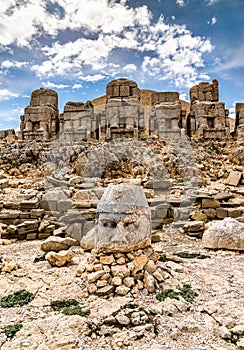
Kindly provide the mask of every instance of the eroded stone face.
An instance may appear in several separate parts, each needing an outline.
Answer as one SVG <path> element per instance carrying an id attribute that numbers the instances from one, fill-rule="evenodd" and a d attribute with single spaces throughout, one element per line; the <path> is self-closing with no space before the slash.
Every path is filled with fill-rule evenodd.
<path id="1" fill-rule="evenodd" d="M 98 206 L 98 217 L 95 238 L 95 248 L 100 251 L 109 252 L 126 252 L 144 247 L 151 243 L 151 238 L 150 211 L 144 194 L 141 187 L 135 186 L 128 184 L 123 184 L 119 185 L 110 185 L 106 190 Z"/>

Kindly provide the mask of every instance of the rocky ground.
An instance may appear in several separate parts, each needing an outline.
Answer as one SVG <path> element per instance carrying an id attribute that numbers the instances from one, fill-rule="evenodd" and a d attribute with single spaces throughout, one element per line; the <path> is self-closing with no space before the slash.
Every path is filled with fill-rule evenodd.
<path id="1" fill-rule="evenodd" d="M 186 301 L 182 296 L 179 300 L 167 298 L 163 301 L 157 300 L 156 294 L 133 294 L 122 297 L 107 297 L 88 296 L 84 282 L 76 273 L 80 262 L 85 262 L 91 253 L 83 251 L 78 245 L 69 249 L 75 254 L 71 264 L 63 267 L 51 267 L 47 261 L 37 261 L 43 254 L 40 248 L 42 241 L 23 241 L 0 246 L 1 258 L 10 264 L 16 262 L 16 269 L 9 272 L 2 271 L 0 282 L 0 299 L 23 288 L 34 294 L 34 298 L 28 305 L 5 308 L 0 306 L 0 349 L 5 350 L 23 349 L 27 350 L 86 349 L 172 349 L 207 350 L 240 349 L 244 347 L 243 338 L 236 339 L 233 334 L 244 331 L 244 277 L 243 254 L 237 251 L 218 250 L 214 251 L 202 248 L 201 240 L 183 235 L 167 227 L 163 232 L 161 241 L 152 245 L 157 252 L 166 254 L 165 267 L 169 272 L 168 277 L 164 282 L 164 289 L 176 289 L 188 283 L 198 295 L 193 302 Z M 51 303 L 58 300 L 68 300 L 76 299 L 85 311 L 90 310 L 90 315 L 84 316 L 63 314 L 61 310 L 56 311 L 51 307 Z M 5 326 L 19 324 L 23 327 L 12 337 L 6 337 Z M 197 253 L 196 258 L 183 258 L 173 254 L 181 252 Z"/>
<path id="2" fill-rule="evenodd" d="M 216 221 L 243 217 L 244 211 L 243 147 L 237 147 L 236 141 L 197 141 L 168 144 L 153 138 L 138 142 L 118 142 L 101 144 L 77 143 L 71 146 L 38 142 L 7 144 L 0 147 L 0 350 L 7 350 L 132 349 L 211 350 L 244 349 L 244 276 L 243 251 L 222 249 L 216 250 L 203 248 L 201 238 L 203 232 Z M 142 186 L 151 208 L 154 228 L 152 246 L 161 256 L 161 267 L 165 277 L 155 292 L 150 293 L 144 288 L 139 292 L 131 291 L 125 296 L 99 296 L 89 294 L 84 276 L 80 271 L 80 266 L 89 264 L 91 253 L 85 251 L 78 245 L 68 248 L 70 262 L 63 267 L 52 266 L 44 257 L 41 248 L 44 239 L 51 235 L 64 236 L 66 228 L 65 217 L 71 220 L 84 216 L 83 228 L 90 229 L 94 224 L 97 204 L 106 186 L 110 183 L 121 183 L 129 180 Z M 7 296 L 21 290 L 29 291 L 30 300 L 27 304 L 8 307 Z M 75 227 L 81 236 L 79 224 L 71 226 L 70 231 L 74 238 Z M 168 203 L 165 207 L 165 189 L 161 192 L 163 186 L 168 188 Z M 176 255 L 183 252 L 190 253 L 182 256 Z M 169 296 L 162 300 L 165 293 Z"/>

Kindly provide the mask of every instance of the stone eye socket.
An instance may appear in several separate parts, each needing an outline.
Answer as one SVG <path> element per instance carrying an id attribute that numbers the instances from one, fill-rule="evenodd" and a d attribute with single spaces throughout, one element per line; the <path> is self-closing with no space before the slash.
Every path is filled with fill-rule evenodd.
<path id="1" fill-rule="evenodd" d="M 103 227 L 117 228 L 115 227 L 117 227 L 117 223 L 114 221 L 107 221 L 103 222 Z"/>

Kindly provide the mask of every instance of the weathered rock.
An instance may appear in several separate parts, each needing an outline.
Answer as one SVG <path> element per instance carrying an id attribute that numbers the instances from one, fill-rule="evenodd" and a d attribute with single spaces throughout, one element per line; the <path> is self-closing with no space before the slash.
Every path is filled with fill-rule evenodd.
<path id="1" fill-rule="evenodd" d="M 226 218 L 221 221 L 214 224 L 214 225 L 204 232 L 202 239 L 202 243 L 204 247 L 209 248 L 217 249 L 218 248 L 238 250 L 244 250 L 244 224 L 233 218 Z"/>
<path id="2" fill-rule="evenodd" d="M 228 178 L 227 177 L 226 184 L 234 186 L 237 186 L 238 185 L 240 180 L 242 176 L 242 173 L 238 171 L 231 171 Z"/>
<path id="3" fill-rule="evenodd" d="M 72 246 L 76 246 L 80 244 L 75 240 L 69 237 L 63 238 L 56 236 L 49 236 L 41 245 L 41 250 L 45 252 L 52 251 L 59 252 L 57 251 L 66 250 L 68 249 Z"/>
<path id="4" fill-rule="evenodd" d="M 74 255 L 72 252 L 68 251 L 60 251 L 57 253 L 52 251 L 48 253 L 47 254 L 45 257 L 46 260 L 53 266 L 61 267 L 71 262 Z"/>

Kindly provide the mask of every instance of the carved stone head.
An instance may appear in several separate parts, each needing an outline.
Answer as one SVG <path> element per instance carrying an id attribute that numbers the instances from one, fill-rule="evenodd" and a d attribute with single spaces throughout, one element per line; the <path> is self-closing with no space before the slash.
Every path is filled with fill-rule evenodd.
<path id="1" fill-rule="evenodd" d="M 98 217 L 97 222 L 95 244 L 95 248 L 104 252 L 127 252 L 147 246 L 151 243 L 151 213 L 143 191 L 141 187 L 128 184 L 121 184 L 119 185 L 109 185 L 105 191 L 98 205 L 97 212 Z"/>

